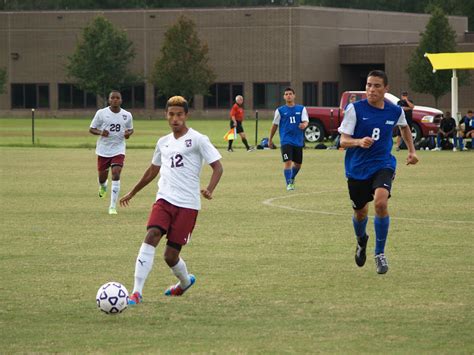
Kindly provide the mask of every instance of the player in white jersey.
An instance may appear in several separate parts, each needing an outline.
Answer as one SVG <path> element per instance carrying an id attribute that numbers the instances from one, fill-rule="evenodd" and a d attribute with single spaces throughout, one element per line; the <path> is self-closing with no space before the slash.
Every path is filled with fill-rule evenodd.
<path id="1" fill-rule="evenodd" d="M 136 262 L 134 288 L 128 304 L 134 305 L 142 301 L 142 293 L 145 281 L 152 268 L 155 254 L 155 249 L 162 237 L 166 234 L 167 242 L 164 253 L 165 261 L 179 281 L 176 285 L 170 286 L 164 293 L 168 296 L 180 296 L 195 283 L 195 276 L 188 273 L 186 265 L 180 255 L 181 247 L 189 242 L 200 207 L 200 193 L 205 198 L 210 200 L 223 172 L 220 161 L 222 157 L 206 136 L 186 126 L 188 111 L 188 103 L 182 96 L 174 96 L 169 99 L 166 105 L 166 114 L 172 133 L 159 139 L 150 165 L 141 179 L 130 192 L 120 199 L 120 204 L 125 207 L 133 197 L 160 173 L 157 196 L 147 223 L 147 233 L 144 241 L 141 246 Z M 212 167 L 212 174 L 207 187 L 200 190 L 200 174 L 204 161 Z"/>
<path id="2" fill-rule="evenodd" d="M 92 134 L 101 136 L 97 139 L 96 152 L 98 157 L 97 164 L 99 188 L 99 197 L 103 198 L 107 190 L 107 181 L 109 169 L 111 167 L 112 181 L 112 188 L 111 199 L 109 209 L 109 214 L 117 214 L 116 205 L 120 190 L 120 177 L 124 162 L 125 156 L 125 139 L 128 139 L 133 133 L 133 119 L 131 113 L 121 108 L 122 100 L 121 93 L 117 91 L 112 91 L 108 97 L 109 106 L 97 111 L 91 123 L 89 131 Z"/>

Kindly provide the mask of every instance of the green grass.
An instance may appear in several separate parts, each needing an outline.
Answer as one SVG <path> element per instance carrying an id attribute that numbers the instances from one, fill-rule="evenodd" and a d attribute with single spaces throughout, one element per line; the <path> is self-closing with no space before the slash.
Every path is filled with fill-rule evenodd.
<path id="1" fill-rule="evenodd" d="M 183 249 L 182 255 L 197 278 L 196 285 L 182 298 L 167 299 L 162 292 L 175 280 L 162 259 L 163 245 L 158 247 L 154 268 L 144 289 L 144 303 L 117 316 L 108 316 L 97 311 L 94 294 L 102 283 L 114 279 L 132 289 L 135 258 L 145 233 L 145 225 L 156 191 L 156 183 L 149 184 L 117 217 L 107 215 L 108 201 L 97 198 L 96 161 L 93 149 L 1 147 L 0 182 L 1 209 L 0 260 L 0 289 L 3 301 L 0 310 L 1 353 L 313 353 L 474 353 L 474 248 L 472 190 L 473 152 L 420 152 L 420 165 L 407 167 L 403 163 L 406 153 L 397 151 L 399 166 L 389 207 L 392 219 L 387 249 L 390 270 L 385 276 L 377 275 L 371 259 L 364 268 L 357 268 L 352 258 L 355 246 L 351 222 L 351 211 L 343 170 L 343 151 L 307 150 L 294 193 L 287 193 L 284 186 L 280 158 L 277 151 L 259 151 L 247 153 L 242 149 L 230 154 L 222 150 L 224 175 L 212 201 L 204 201 L 191 244 Z M 166 134 L 166 125 L 155 129 L 155 122 L 137 121 L 136 141 L 149 136 L 150 149 L 128 149 L 122 177 L 122 196 L 134 185 L 150 162 L 157 134 Z M 71 121 L 70 125 L 61 120 L 61 131 L 81 132 L 87 140 L 87 121 Z M 17 130 L 0 120 L 3 141 L 6 134 Z M 43 130 L 56 132 L 54 120 L 49 120 Z M 205 166 L 202 179 L 207 184 L 211 170 Z M 58 134 L 56 140 L 69 146 L 68 137 Z M 373 245 L 373 224 L 370 220 L 368 228 Z M 150 132 L 140 132 L 145 126 Z"/>
<path id="2" fill-rule="evenodd" d="M 61 147 L 76 148 L 95 148 L 97 137 L 90 134 L 88 130 L 92 119 L 48 119 L 40 118 L 35 120 L 35 146 L 53 148 Z M 0 118 L 0 146 L 21 147 L 32 147 L 32 120 L 23 118 L 12 119 Z M 163 117 L 151 120 L 134 120 L 135 133 L 127 142 L 127 148 L 155 148 L 157 137 L 170 133 L 167 121 Z M 187 125 L 208 135 L 216 146 L 222 148 L 228 146 L 222 137 L 229 129 L 229 122 L 227 118 L 219 120 L 194 120 L 191 116 Z M 255 131 L 256 127 L 254 118 L 244 122 L 245 133 L 250 144 L 255 144 Z M 271 127 L 271 121 L 267 119 L 259 121 L 259 139 L 268 135 Z"/>

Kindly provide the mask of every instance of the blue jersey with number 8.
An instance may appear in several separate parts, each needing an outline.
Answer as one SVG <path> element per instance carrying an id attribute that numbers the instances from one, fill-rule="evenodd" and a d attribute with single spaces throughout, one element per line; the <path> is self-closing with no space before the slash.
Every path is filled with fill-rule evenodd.
<path id="1" fill-rule="evenodd" d="M 348 106 L 346 110 L 344 119 L 338 132 L 350 135 L 355 139 L 360 139 L 366 137 L 370 137 L 375 141 L 370 148 L 355 147 L 346 149 L 345 162 L 346 177 L 351 179 L 362 180 L 369 179 L 379 170 L 388 168 L 389 169 L 396 170 L 396 159 L 391 153 L 393 142 L 392 133 L 395 125 L 405 126 L 407 124 L 403 110 L 398 106 L 385 100 L 383 109 L 371 106 L 366 99 Z"/>

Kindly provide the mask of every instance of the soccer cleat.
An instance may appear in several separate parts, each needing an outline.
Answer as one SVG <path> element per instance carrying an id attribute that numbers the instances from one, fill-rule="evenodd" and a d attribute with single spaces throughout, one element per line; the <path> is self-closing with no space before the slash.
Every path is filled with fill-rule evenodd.
<path id="1" fill-rule="evenodd" d="M 183 295 L 186 290 L 187 290 L 195 283 L 196 279 L 194 275 L 190 274 L 189 275 L 190 284 L 185 288 L 183 290 L 179 285 L 179 283 L 173 286 L 171 286 L 166 290 L 164 294 L 167 296 L 179 296 Z"/>
<path id="2" fill-rule="evenodd" d="M 132 306 L 142 302 L 142 296 L 139 292 L 135 292 L 130 296 L 128 301 L 128 305 Z"/>
<path id="3" fill-rule="evenodd" d="M 109 208 L 109 215 L 117 215 L 117 211 L 116 208 Z"/>
<path id="4" fill-rule="evenodd" d="M 287 191 L 290 191 L 295 190 L 295 185 L 293 183 L 289 183 L 288 185 L 287 183 Z"/>
<path id="5" fill-rule="evenodd" d="M 226 150 L 229 152 L 234 152 L 232 148 L 230 148 Z"/>
<path id="6" fill-rule="evenodd" d="M 365 238 L 361 238 L 357 237 L 357 244 L 355 256 L 355 261 L 357 265 L 357 266 L 361 267 L 365 265 L 366 259 L 366 250 L 367 242 L 369 238 L 370 237 L 366 234 Z"/>
<path id="7" fill-rule="evenodd" d="M 436 148 L 432 149 L 432 151 L 439 151 L 442 149 L 438 147 L 434 147 Z"/>
<path id="8" fill-rule="evenodd" d="M 378 274 L 385 274 L 388 270 L 388 263 L 384 254 L 382 253 L 375 255 L 375 258 L 376 270 Z"/>
<path id="9" fill-rule="evenodd" d="M 468 151 L 468 149 L 469 148 L 463 147 L 462 151 Z"/>
<path id="10" fill-rule="evenodd" d="M 251 146 L 247 149 L 247 152 L 251 152 L 255 150 L 255 147 Z"/>
<path id="11" fill-rule="evenodd" d="M 452 149 L 455 153 L 457 150 L 457 148 L 455 147 Z"/>
<path id="12" fill-rule="evenodd" d="M 107 190 L 107 186 L 104 186 L 100 185 L 99 188 L 99 197 L 101 198 L 105 197 Z"/>

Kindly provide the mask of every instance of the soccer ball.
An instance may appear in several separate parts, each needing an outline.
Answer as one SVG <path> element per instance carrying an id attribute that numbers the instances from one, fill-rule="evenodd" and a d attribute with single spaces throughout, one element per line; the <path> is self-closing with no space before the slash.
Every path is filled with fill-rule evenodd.
<path id="1" fill-rule="evenodd" d="M 126 309 L 128 305 L 129 294 L 126 288 L 121 284 L 117 282 L 107 282 L 98 289 L 96 297 L 97 305 L 100 310 L 108 314 L 116 314 L 120 313 Z"/>

